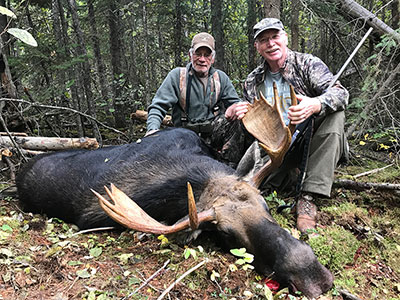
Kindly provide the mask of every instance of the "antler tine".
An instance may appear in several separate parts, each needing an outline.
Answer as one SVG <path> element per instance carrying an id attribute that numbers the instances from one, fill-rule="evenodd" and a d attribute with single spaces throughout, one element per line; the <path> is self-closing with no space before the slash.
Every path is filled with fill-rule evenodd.
<path id="1" fill-rule="evenodd" d="M 192 230 L 196 230 L 198 228 L 199 224 L 197 211 L 195 201 L 193 190 L 191 185 L 190 182 L 187 182 L 188 196 L 189 217 L 189 220 L 190 226 Z"/>
<path id="2" fill-rule="evenodd" d="M 158 234 L 165 234 L 174 233 L 185 229 L 190 226 L 188 218 L 171 226 L 169 226 L 162 224 L 150 216 L 131 199 L 123 192 L 111 184 L 111 192 L 106 186 L 105 189 L 109 197 L 115 203 L 112 203 L 104 198 L 101 194 L 93 190 L 92 191 L 97 197 L 102 208 L 115 221 L 128 228 L 143 232 Z M 210 221 L 215 220 L 215 214 L 213 209 L 209 209 L 198 214 L 198 222 Z"/>

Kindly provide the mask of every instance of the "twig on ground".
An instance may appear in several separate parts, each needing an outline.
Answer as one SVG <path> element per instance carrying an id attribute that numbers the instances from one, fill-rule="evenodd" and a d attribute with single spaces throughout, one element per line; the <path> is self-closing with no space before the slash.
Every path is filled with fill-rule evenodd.
<path id="1" fill-rule="evenodd" d="M 381 183 L 363 182 L 358 182 L 351 180 L 343 179 L 339 179 L 334 182 L 334 187 L 339 187 L 356 190 L 357 191 L 361 191 L 370 189 L 381 190 L 400 190 L 400 184 Z"/>
<path id="2" fill-rule="evenodd" d="M 182 275 L 165 290 L 157 299 L 158 300 L 160 300 L 164 298 L 175 286 L 178 283 L 188 275 L 194 271 L 199 268 L 207 262 L 208 262 L 208 259 L 206 259 L 204 260 L 192 268 L 190 269 Z"/>
<path id="3" fill-rule="evenodd" d="M 101 227 L 97 228 L 93 228 L 84 230 L 77 232 L 70 236 L 72 237 L 77 236 L 77 235 L 91 232 L 102 231 L 117 229 L 114 227 Z"/>
<path id="4" fill-rule="evenodd" d="M 68 291 L 71 290 L 71 289 L 78 280 L 79 279 L 79 275 L 78 277 L 77 275 L 72 283 L 65 291 L 66 293 L 70 292 Z"/>
<path id="5" fill-rule="evenodd" d="M 348 291 L 344 289 L 341 289 L 339 290 L 340 294 L 344 295 L 345 300 L 346 299 L 355 300 L 362 300 L 362 299 L 352 294 Z"/>
<path id="6" fill-rule="evenodd" d="M 381 171 L 393 165 L 393 163 L 384 167 L 375 169 L 361 173 L 353 176 L 354 179 L 364 176 L 376 173 Z"/>
<path id="7" fill-rule="evenodd" d="M 127 296 L 121 299 L 124 300 L 129 298 L 133 295 L 136 294 L 139 290 L 148 285 L 149 282 L 161 273 L 161 271 L 163 271 L 170 262 L 169 258 L 160 269 L 159 269 L 154 273 L 146 280 L 144 281 L 140 287 L 139 287 L 134 291 Z"/>

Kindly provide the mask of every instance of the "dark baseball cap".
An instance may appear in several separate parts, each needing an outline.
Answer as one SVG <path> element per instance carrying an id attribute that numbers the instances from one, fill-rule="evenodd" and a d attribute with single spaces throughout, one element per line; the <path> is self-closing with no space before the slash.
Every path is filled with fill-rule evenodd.
<path id="1" fill-rule="evenodd" d="M 259 34 L 266 30 L 271 29 L 284 30 L 284 27 L 282 23 L 279 19 L 273 18 L 264 18 L 255 25 L 254 25 L 253 29 L 254 39 L 256 39 Z"/>
<path id="2" fill-rule="evenodd" d="M 215 41 L 212 35 L 209 34 L 205 32 L 202 32 L 197 34 L 193 37 L 191 46 L 195 52 L 198 48 L 202 47 L 206 47 L 213 51 L 215 50 Z"/>

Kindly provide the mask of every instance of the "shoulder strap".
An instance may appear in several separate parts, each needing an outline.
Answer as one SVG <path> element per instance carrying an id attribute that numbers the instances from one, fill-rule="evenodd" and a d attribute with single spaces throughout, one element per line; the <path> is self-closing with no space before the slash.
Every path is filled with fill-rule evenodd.
<path id="1" fill-rule="evenodd" d="M 212 109 L 215 116 L 219 114 L 219 106 L 217 105 L 219 98 L 221 87 L 220 77 L 218 72 L 216 69 L 212 76 L 211 84 L 210 89 L 211 87 L 210 106 L 211 110 Z M 213 96 L 215 93 L 215 101 L 214 103 Z"/>
<path id="2" fill-rule="evenodd" d="M 180 89 L 180 93 L 179 104 L 182 110 L 181 118 L 181 122 L 184 123 L 188 122 L 189 118 L 189 107 L 191 87 L 191 83 L 193 75 L 192 75 L 191 71 L 187 71 L 186 67 L 181 67 L 180 70 L 180 77 L 179 81 Z M 186 80 L 187 74 L 188 76 L 188 80 Z"/>
<path id="3" fill-rule="evenodd" d="M 180 100 L 179 98 L 180 105 L 183 111 L 185 111 L 186 107 L 186 85 L 187 87 L 186 79 L 187 71 L 186 67 L 181 67 L 180 70 L 180 79 L 179 83 L 180 91 Z"/>
<path id="4" fill-rule="evenodd" d="M 213 82 L 214 84 L 215 98 L 217 102 L 218 100 L 221 88 L 221 84 L 219 75 L 218 71 L 215 71 L 213 74 Z M 212 91 L 212 88 L 211 89 Z"/>

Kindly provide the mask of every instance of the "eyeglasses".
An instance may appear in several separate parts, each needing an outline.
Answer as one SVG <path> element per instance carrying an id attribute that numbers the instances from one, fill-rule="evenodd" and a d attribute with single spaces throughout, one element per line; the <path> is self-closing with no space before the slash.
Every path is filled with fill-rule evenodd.
<path id="1" fill-rule="evenodd" d="M 194 52 L 193 55 L 193 57 L 197 59 L 203 57 L 206 59 L 210 59 L 212 57 L 212 53 L 198 53 Z"/>
<path id="2" fill-rule="evenodd" d="M 257 39 L 257 42 L 262 44 L 267 43 L 270 41 L 274 42 L 278 41 L 283 33 L 284 32 L 279 32 L 281 33 L 277 33 L 269 37 L 263 37 L 259 39 Z"/>

